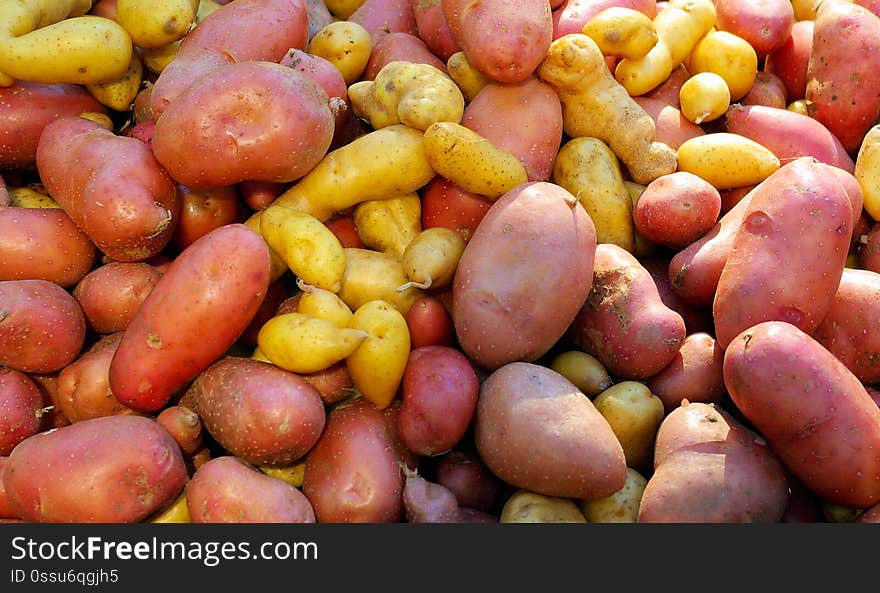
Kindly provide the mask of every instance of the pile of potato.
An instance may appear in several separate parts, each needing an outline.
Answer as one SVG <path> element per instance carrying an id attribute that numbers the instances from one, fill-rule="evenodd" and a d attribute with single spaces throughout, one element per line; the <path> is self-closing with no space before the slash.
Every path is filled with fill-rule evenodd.
<path id="1" fill-rule="evenodd" d="M 0 0 L 0 520 L 27 522 L 318 522 L 505 523 L 528 522 L 879 522 L 880 518 L 880 41 L 880 2 L 869 0 L 482 0 Z"/>

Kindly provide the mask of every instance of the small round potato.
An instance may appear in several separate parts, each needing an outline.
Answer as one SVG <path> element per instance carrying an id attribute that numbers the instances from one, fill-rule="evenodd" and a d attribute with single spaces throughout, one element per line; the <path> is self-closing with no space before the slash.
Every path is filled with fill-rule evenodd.
<path id="1" fill-rule="evenodd" d="M 664 403 L 656 395 L 652 394 L 645 384 L 637 381 L 624 381 L 605 390 L 595 398 L 594 405 L 611 426 L 615 434 L 623 447 L 628 467 L 639 469 L 652 467 L 654 442 L 657 431 L 665 415 Z"/>
<path id="2" fill-rule="evenodd" d="M 640 503 L 647 481 L 640 473 L 631 468 L 627 468 L 627 477 L 623 488 L 609 496 L 592 500 L 583 500 L 578 503 L 579 509 L 589 523 L 637 523 Z"/>
<path id="3" fill-rule="evenodd" d="M 369 33 L 363 26 L 351 21 L 337 21 L 329 24 L 315 34 L 311 39 L 306 50 L 310 54 L 326 59 L 335 65 L 343 75 L 346 85 L 350 85 L 359 80 L 367 65 L 372 49 L 372 41 Z"/>
<path id="4" fill-rule="evenodd" d="M 504 505 L 500 518 L 500 523 L 583 523 L 587 522 L 576 503 L 572 499 L 548 496 L 521 489 L 511 496 Z"/>

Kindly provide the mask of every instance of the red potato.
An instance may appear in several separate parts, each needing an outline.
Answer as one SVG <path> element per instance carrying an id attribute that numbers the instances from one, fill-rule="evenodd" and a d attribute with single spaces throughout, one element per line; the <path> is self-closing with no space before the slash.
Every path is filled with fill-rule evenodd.
<path id="1" fill-rule="evenodd" d="M 853 205 L 847 193 L 831 172 L 839 169 L 804 156 L 784 165 L 758 186 L 747 206 L 721 273 L 713 302 L 713 314 L 717 343 L 724 349 L 735 336 L 747 328 L 762 321 L 775 320 L 786 321 L 809 333 L 815 330 L 831 306 L 846 260 L 854 224 Z"/>
<path id="2" fill-rule="evenodd" d="M 739 102 L 743 105 L 762 105 L 782 109 L 786 109 L 789 102 L 785 85 L 780 77 L 767 71 L 757 71 L 755 79 L 750 90 Z"/>
<path id="3" fill-rule="evenodd" d="M 678 295 L 672 288 L 669 277 L 670 255 L 658 254 L 652 256 L 638 259 L 642 265 L 652 277 L 657 287 L 661 301 L 668 307 L 682 316 L 686 327 L 686 334 L 714 331 L 710 308 L 704 307 L 697 307 L 687 302 Z"/>
<path id="4" fill-rule="evenodd" d="M 876 15 L 880 16 L 880 1 L 876 0 L 853 0 L 853 3 L 863 7 L 869 10 Z"/>
<path id="5" fill-rule="evenodd" d="M 840 141 L 846 151 L 852 153 L 858 150 L 866 133 L 880 118 L 880 82 L 877 78 L 877 57 L 880 53 L 880 17 L 863 7 L 845 2 L 822 2 L 817 10 L 813 39 L 808 66 L 805 98 L 812 102 L 812 117 L 827 127 Z"/>
<path id="6" fill-rule="evenodd" d="M 223 455 L 206 462 L 197 469 L 185 489 L 187 507 L 192 523 L 315 523 L 315 514 L 311 504 L 301 491 L 284 481 L 264 474 L 241 459 L 228 455 Z"/>
<path id="7" fill-rule="evenodd" d="M 724 352 L 710 334 L 702 332 L 687 335 L 673 361 L 658 373 L 648 379 L 646 384 L 650 391 L 662 401 L 667 414 L 680 406 L 686 400 L 691 403 L 719 403 L 726 394 L 723 377 L 723 360 Z"/>
<path id="8" fill-rule="evenodd" d="M 172 405 L 162 410 L 154 420 L 169 432 L 178 444 L 185 455 L 192 456 L 203 446 L 203 429 L 201 421 L 197 413 L 184 405 Z"/>
<path id="9" fill-rule="evenodd" d="M 187 478 L 186 467 L 179 447 L 165 429 L 150 418 L 128 415 L 96 418 L 34 435 L 18 445 L 9 457 L 3 479 L 9 503 L 17 516 L 29 522 L 52 523 L 132 523 L 141 521 L 163 507 L 181 493 Z"/>
<path id="10" fill-rule="evenodd" d="M 529 181 L 546 181 L 550 179 L 556 155 L 561 144 L 563 132 L 562 108 L 558 96 L 551 86 L 534 77 L 528 77 L 523 82 L 512 84 L 488 83 L 466 106 L 460 123 L 478 133 L 496 146 L 517 156 L 525 167 Z"/>
<path id="11" fill-rule="evenodd" d="M 43 423 L 40 411 L 43 407 L 43 396 L 37 385 L 24 373 L 8 368 L 0 367 L 0 457 L 8 456 L 17 444 L 41 431 Z"/>
<path id="12" fill-rule="evenodd" d="M 314 387 L 297 375 L 283 370 L 271 364 L 252 359 L 227 356 L 213 364 L 198 375 L 181 400 L 181 404 L 195 411 L 201 419 L 206 431 L 230 454 L 255 465 L 287 465 L 302 458 L 316 443 L 325 425 L 325 408 L 320 396 Z"/>
<path id="13" fill-rule="evenodd" d="M 789 102 L 804 98 L 806 93 L 808 64 L 812 47 L 815 20 L 800 20 L 793 24 L 789 37 L 784 44 L 766 56 L 763 67 L 764 71 L 778 76 L 782 81 L 786 90 L 786 97 Z"/>
<path id="14" fill-rule="evenodd" d="M 455 342 L 455 331 L 451 315 L 440 299 L 434 296 L 428 295 L 416 300 L 404 316 L 410 332 L 412 350 L 426 346 L 453 346 Z"/>
<path id="15" fill-rule="evenodd" d="M 657 432 L 653 473 L 648 480 L 640 501 L 638 523 L 776 523 L 783 517 L 788 501 L 788 483 L 784 466 L 759 435 L 740 423 L 721 409 L 709 404 L 693 403 L 676 408 L 665 417 Z"/>
<path id="16" fill-rule="evenodd" d="M 30 169 L 34 167 L 37 147 L 40 136 L 44 128 L 57 118 L 67 116 L 76 116 L 84 112 L 107 113 L 107 108 L 100 103 L 82 85 L 66 84 L 47 84 L 17 81 L 10 86 L 0 87 L 0 169 Z"/>
<path id="17" fill-rule="evenodd" d="M 275 199 L 283 193 L 288 186 L 288 184 L 278 182 L 249 180 L 244 180 L 238 184 L 238 190 L 244 202 L 251 210 L 256 211 L 262 210 L 269 206 Z"/>
<path id="18" fill-rule="evenodd" d="M 158 119 L 170 103 L 175 99 L 191 84 L 218 66 L 235 62 L 256 61 L 279 62 L 291 48 L 305 49 L 309 38 L 309 25 L 307 9 L 303 0 L 236 0 L 211 13 L 186 35 L 174 58 L 158 77 L 150 92 L 149 103 L 153 118 Z"/>
<path id="19" fill-rule="evenodd" d="M 811 336 L 827 349 L 864 383 L 880 383 L 880 330 L 877 326 L 878 313 L 877 308 L 880 303 L 880 273 L 868 270 L 845 268 L 831 305 L 826 315 Z"/>
<path id="20" fill-rule="evenodd" d="M 73 289 L 72 294 L 82 308 L 89 329 L 100 334 L 108 334 L 124 330 L 136 313 L 140 306 L 155 286 L 162 274 L 157 267 L 145 262 L 109 262 L 93 269 L 82 278 Z"/>
<path id="21" fill-rule="evenodd" d="M 6 367 L 27 373 L 50 373 L 61 369 L 72 361 L 79 353 L 85 341 L 86 325 L 82 309 L 76 300 L 60 286 L 45 280 L 11 280 L 0 282 L 0 312 L 2 319 L 0 326 L 0 363 Z"/>
<path id="22" fill-rule="evenodd" d="M 467 245 L 459 261 L 453 284 L 453 323 L 461 349 L 475 364 L 491 370 L 513 361 L 534 361 L 543 355 L 562 337 L 589 292 L 593 271 L 593 254 L 597 249 L 594 225 L 581 204 L 565 188 L 546 182 L 526 182 L 509 191 L 494 202 Z M 552 285 L 553 290 L 542 290 Z"/>
<path id="23" fill-rule="evenodd" d="M 790 0 L 752 0 L 745 2 L 738 0 L 714 0 L 716 12 L 716 29 L 729 32 L 749 42 L 759 57 L 767 55 L 782 46 L 790 36 L 795 19 L 793 7 Z"/>
<path id="24" fill-rule="evenodd" d="M 423 229 L 438 227 L 448 228 L 459 233 L 466 242 L 470 241 L 476 229 L 492 205 L 492 201 L 487 198 L 463 189 L 459 186 L 437 174 L 422 190 L 421 224 Z"/>
<path id="25" fill-rule="evenodd" d="M 315 373 L 301 374 L 301 378 L 314 387 L 318 392 L 324 404 L 329 406 L 339 402 L 355 394 L 353 382 L 345 361 L 341 361 Z"/>
<path id="26" fill-rule="evenodd" d="M 63 117 L 44 127 L 36 153 L 36 166 L 46 190 L 104 254 L 117 261 L 142 261 L 159 253 L 170 241 L 179 211 L 179 203 L 176 185 L 154 156 L 150 147 L 133 138 L 117 135 L 93 121 L 75 117 Z"/>
<path id="27" fill-rule="evenodd" d="M 345 127 L 347 119 L 351 116 L 347 87 L 342 73 L 332 62 L 321 56 L 310 54 L 303 50 L 296 48 L 291 48 L 280 61 L 280 65 L 288 67 L 307 76 L 316 82 L 325 92 L 331 101 L 331 108 L 335 113 L 335 122 L 334 129 Z M 280 190 L 276 196 L 280 195 Z"/>
<path id="28" fill-rule="evenodd" d="M 314 448 L 307 454 L 302 490 L 312 503 L 319 523 L 369 523 L 398 522 L 404 517 L 403 491 L 405 479 L 400 463 L 406 464 L 407 458 L 397 446 L 398 438 L 394 433 L 394 407 L 381 411 L 361 397 L 351 402 L 338 405 L 328 413 L 325 429 Z"/>
<path id="29" fill-rule="evenodd" d="M 149 119 L 136 124 L 126 131 L 125 130 L 125 135 L 139 140 L 145 144 L 151 147 L 153 137 L 155 130 L 155 119 Z"/>
<path id="30" fill-rule="evenodd" d="M 266 294 L 256 313 L 246 328 L 238 339 L 239 344 L 257 348 L 257 338 L 259 331 L 266 322 L 277 314 L 277 310 L 281 303 L 291 296 L 292 289 L 282 279 L 271 283 L 267 288 Z"/>
<path id="31" fill-rule="evenodd" d="M 557 39 L 569 33 L 582 33 L 583 26 L 594 16 L 603 10 L 612 7 L 620 7 L 629 8 L 641 12 L 652 19 L 656 16 L 657 9 L 655 0 L 566 0 L 553 12 L 553 38 Z"/>
<path id="32" fill-rule="evenodd" d="M 404 445 L 411 451 L 419 455 L 434 456 L 448 451 L 462 439 L 471 424 L 480 390 L 480 381 L 470 362 L 459 350 L 446 346 L 425 346 L 411 350 L 402 379 L 402 404 L 398 422 L 400 436 Z"/>
<path id="33" fill-rule="evenodd" d="M 75 285 L 90 271 L 96 259 L 96 248 L 91 239 L 77 227 L 65 211 L 59 208 L 21 208 L 0 205 L 0 280 L 42 279 L 66 288 Z"/>
<path id="34" fill-rule="evenodd" d="M 108 375 L 111 362 L 121 339 L 121 331 L 103 337 L 60 371 L 58 375 L 57 398 L 59 407 L 66 418 L 72 423 L 105 416 L 131 414 L 136 413 L 118 401 L 110 388 Z"/>
<path id="35" fill-rule="evenodd" d="M 735 188 L 727 189 L 720 191 L 721 198 L 722 202 L 721 213 L 722 216 L 728 212 L 754 188 L 756 184 L 754 184 Z"/>
<path id="36" fill-rule="evenodd" d="M 871 507 L 863 512 L 856 521 L 858 523 L 880 523 L 880 503 Z M 878 11 L 877 14 L 880 14 Z"/>
<path id="37" fill-rule="evenodd" d="M 453 35 L 444 15 L 441 0 L 411 0 L 418 37 L 423 41 L 433 54 L 445 64 L 453 54 L 461 50 Z"/>
<path id="38" fill-rule="evenodd" d="M 821 162 L 838 167 L 850 173 L 854 172 L 854 162 L 835 135 L 820 122 L 808 116 L 784 108 L 776 108 L 763 105 L 734 105 L 729 108 L 724 117 L 724 124 L 726 131 L 738 134 L 755 141 L 769 149 L 784 164 L 800 157 L 811 156 Z"/>
<path id="39" fill-rule="evenodd" d="M 665 81 L 643 96 L 652 99 L 661 101 L 680 109 L 680 90 L 682 86 L 691 76 L 684 64 L 680 64 L 672 70 L 670 75 Z"/>
<path id="40" fill-rule="evenodd" d="M 566 332 L 566 337 L 580 348 L 598 359 L 612 375 L 621 379 L 639 380 L 652 376 L 672 362 L 686 335 L 685 322 L 680 314 L 666 306 L 660 298 L 658 288 L 651 275 L 632 254 L 613 244 L 599 244 L 596 249 L 592 287 L 588 296 Z"/>
<path id="41" fill-rule="evenodd" d="M 543 495 L 583 499 L 593 499 L 610 495 L 623 487 L 626 477 L 626 466 L 623 448 L 608 423 L 586 396 L 560 374 L 546 367 L 526 362 L 512 362 L 493 371 L 482 383 L 474 425 L 475 444 L 480 457 L 491 471 L 507 484 Z"/>
<path id="42" fill-rule="evenodd" d="M 492 473 L 476 452 L 461 450 L 453 450 L 439 457 L 435 470 L 436 482 L 452 491 L 460 507 L 470 508 L 484 512 L 490 512 L 494 509 L 502 494 L 503 484 L 501 480 Z"/>
<path id="43" fill-rule="evenodd" d="M 352 214 L 336 214 L 324 224 L 333 232 L 344 248 L 366 248 L 359 236 Z"/>
<path id="44" fill-rule="evenodd" d="M 653 243 L 674 249 L 682 249 L 708 232 L 715 224 L 720 213 L 721 199 L 719 192 L 710 183 L 691 173 L 684 171 L 677 171 L 659 177 L 649 183 L 641 194 L 633 210 L 633 221 L 638 232 Z"/>
<path id="45" fill-rule="evenodd" d="M 485 0 L 481 2 L 473 2 L 469 0 L 441 0 L 443 14 L 455 40 L 473 67 L 494 81 L 502 83 L 518 83 L 531 76 L 545 56 L 553 38 L 553 26 L 549 2 L 545 0 Z"/>
<path id="46" fill-rule="evenodd" d="M 410 523 L 462 523 L 458 501 L 452 491 L 440 484 L 428 481 L 414 473 L 407 473 L 403 490 L 403 499 L 406 521 Z"/>
<path id="47" fill-rule="evenodd" d="M 390 62 L 399 60 L 413 63 L 428 64 L 446 73 L 447 69 L 446 64 L 433 54 L 424 41 L 417 36 L 410 33 L 400 32 L 391 32 L 384 36 L 373 48 L 363 74 L 360 80 L 374 80 L 379 72 Z"/>
<path id="48" fill-rule="evenodd" d="M 269 252 L 264 240 L 244 224 L 236 223 L 212 231 L 189 246 L 172 262 L 129 324 L 110 367 L 110 387 L 122 403 L 136 410 L 150 412 L 161 409 L 174 394 L 219 358 L 238 338 L 253 318 L 265 296 L 270 278 Z"/>
<path id="49" fill-rule="evenodd" d="M 93 3 L 93 7 L 89 10 L 88 14 L 99 16 L 113 20 L 116 20 L 117 8 L 117 0 L 98 0 Z"/>
<path id="50" fill-rule="evenodd" d="M 329 10 L 326 4 L 323 0 L 306 0 L 306 5 L 309 27 L 309 40 L 319 31 L 324 27 L 336 20 Z"/>
<path id="51" fill-rule="evenodd" d="M 685 140 L 706 134 L 703 128 L 687 119 L 677 107 L 657 98 L 645 96 L 634 97 L 635 102 L 651 116 L 655 124 L 655 140 L 666 144 L 676 150 Z"/>
<path id="52" fill-rule="evenodd" d="M 377 46 L 387 34 L 394 32 L 403 32 L 414 35 L 418 34 L 411 0 L 366 0 L 346 19 L 360 25 L 367 30 L 371 38 L 373 47 Z"/>
<path id="53" fill-rule="evenodd" d="M 296 180 L 313 168 L 328 150 L 333 138 L 335 116 L 330 108 L 328 95 L 313 79 L 293 69 L 264 61 L 249 61 L 219 66 L 206 75 L 196 84 L 181 92 L 157 120 L 152 146 L 155 157 L 178 183 L 194 189 L 200 189 L 233 184 L 246 180 L 285 182 Z"/>
<path id="54" fill-rule="evenodd" d="M 6 468 L 8 464 L 8 457 L 0 456 L 0 519 L 19 519 L 11 507 L 5 490 L 4 481 L 4 476 Z"/>
<path id="55" fill-rule="evenodd" d="M 240 198 L 234 185 L 219 186 L 200 190 L 195 190 L 180 184 L 178 188 L 180 203 L 179 215 L 170 243 L 180 251 L 200 237 L 221 226 L 239 221 L 242 211 Z"/>
<path id="56" fill-rule="evenodd" d="M 723 365 L 725 384 L 732 400 L 766 440 L 789 470 L 819 497 L 844 506 L 864 509 L 880 501 L 880 410 L 854 374 L 841 362 L 818 342 L 792 324 L 780 321 L 768 321 L 751 326 L 733 339 L 726 350 Z"/>
<path id="57" fill-rule="evenodd" d="M 61 412 L 60 399 L 58 392 L 58 375 L 61 374 L 57 371 L 55 372 L 42 374 L 38 373 L 28 373 L 28 377 L 36 383 L 41 393 L 43 400 L 43 407 L 40 413 L 44 421 L 43 430 L 58 428 L 71 424 L 70 420 Z"/>

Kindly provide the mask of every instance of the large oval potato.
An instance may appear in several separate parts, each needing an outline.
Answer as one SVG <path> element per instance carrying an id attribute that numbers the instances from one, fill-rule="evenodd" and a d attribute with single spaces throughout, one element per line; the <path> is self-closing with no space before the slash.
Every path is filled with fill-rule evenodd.
<path id="1" fill-rule="evenodd" d="M 176 442 L 163 427 L 151 419 L 132 415 L 90 419 L 55 430 L 37 434 L 21 442 L 10 454 L 4 477 L 4 484 L 10 505 L 18 516 L 30 522 L 59 523 L 127 523 L 141 521 L 174 499 L 182 490 L 187 480 L 187 473 L 182 454 Z"/>
<path id="2" fill-rule="evenodd" d="M 475 443 L 481 458 L 493 473 L 509 484 L 546 496 L 583 499 L 599 498 L 610 495 L 623 487 L 626 477 L 626 463 L 623 449 L 610 425 L 588 398 L 563 376 L 549 368 L 526 362 L 511 362 L 492 372 L 482 384 L 477 406 L 474 428 Z"/>
<path id="3" fill-rule="evenodd" d="M 592 280 L 593 255 L 596 249 L 596 229 L 583 207 L 571 193 L 559 186 L 545 182 L 529 182 L 518 186 L 494 202 L 467 245 L 459 261 L 453 285 L 453 320 L 462 350 L 476 363 L 492 370 L 515 360 L 532 362 L 544 354 L 564 333 L 587 296 Z"/>

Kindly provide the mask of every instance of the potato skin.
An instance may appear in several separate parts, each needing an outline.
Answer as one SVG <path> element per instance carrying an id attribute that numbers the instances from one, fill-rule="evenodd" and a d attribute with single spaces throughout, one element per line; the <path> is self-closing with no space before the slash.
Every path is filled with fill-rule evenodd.
<path id="1" fill-rule="evenodd" d="M 713 336 L 705 332 L 696 332 L 686 336 L 678 352 L 668 366 L 648 379 L 646 383 L 651 392 L 663 401 L 667 415 L 682 404 L 683 400 L 693 403 L 718 403 L 726 393 L 724 384 L 722 367 L 724 352 L 718 345 Z"/>
<path id="2" fill-rule="evenodd" d="M 60 370 L 78 355 L 85 341 L 86 325 L 82 310 L 78 303 L 69 293 L 59 286 L 46 280 L 10 280 L 0 282 L 0 312 L 2 316 L 0 327 L 0 364 L 26 373 L 48 373 Z"/>
<path id="3" fill-rule="evenodd" d="M 742 2 L 738 0 L 715 0 L 716 14 L 716 28 L 727 31 L 745 39 L 755 50 L 758 56 L 763 56 L 782 46 L 789 37 L 795 20 L 793 7 L 789 0 L 753 0 L 749 2 Z"/>
<path id="4" fill-rule="evenodd" d="M 186 467 L 178 445 L 163 427 L 149 418 L 128 415 L 96 418 L 35 435 L 19 444 L 9 457 L 4 477 L 4 484 L 10 505 L 18 516 L 30 522 L 61 523 L 127 523 L 141 521 L 177 496 L 182 490 L 187 479 Z"/>
<path id="5" fill-rule="evenodd" d="M 72 294 L 82 307 L 89 329 L 100 334 L 109 334 L 124 330 L 162 275 L 159 269 L 147 262 L 108 262 L 88 272 L 74 287 Z"/>
<path id="6" fill-rule="evenodd" d="M 37 385 L 24 373 L 8 368 L 0 367 L 0 457 L 8 456 L 17 444 L 39 432 L 42 427 L 42 421 L 39 412 L 43 407 L 43 396 Z"/>
<path id="7" fill-rule="evenodd" d="M 162 408 L 173 394 L 219 358 L 238 338 L 254 316 L 266 294 L 270 273 L 268 248 L 261 237 L 244 224 L 237 223 L 218 228 L 197 240 L 174 259 L 128 325 L 110 367 L 110 386 L 117 398 L 124 404 L 136 410 L 150 412 Z"/>
<path id="8" fill-rule="evenodd" d="M 725 351 L 723 367 L 725 383 L 731 399 L 767 441 L 789 470 L 811 490 L 822 498 L 844 506 L 863 509 L 880 501 L 880 415 L 880 409 L 854 374 L 820 343 L 792 324 L 781 321 L 766 321 L 752 326 L 735 337 Z"/>
<path id="9" fill-rule="evenodd" d="M 709 231 L 717 221 L 721 206 L 721 197 L 719 192 L 709 183 L 693 174 L 683 171 L 677 171 L 654 179 L 646 186 L 633 210 L 633 218 L 636 229 L 651 242 L 675 249 L 682 249 Z"/>
<path id="10" fill-rule="evenodd" d="M 284 371 L 274 365 L 251 359 L 227 356 L 213 364 L 198 375 L 180 402 L 198 414 L 208 432 L 228 453 L 255 465 L 287 465 L 303 457 L 316 443 L 325 425 L 325 409 L 318 391 L 298 375 Z"/>
<path id="11" fill-rule="evenodd" d="M 587 296 L 593 275 L 592 266 L 596 243 L 595 227 L 584 209 L 568 191 L 557 185 L 545 182 L 527 182 L 516 187 L 494 202 L 468 243 L 459 261 L 453 284 L 453 321 L 461 348 L 475 363 L 488 369 L 494 369 L 514 360 L 534 361 L 544 354 L 563 334 Z"/>
<path id="12" fill-rule="evenodd" d="M 310 503 L 300 490 L 282 480 L 266 475 L 237 457 L 225 455 L 210 460 L 197 469 L 185 489 L 187 506 L 192 522 L 197 523 L 315 523 L 315 513 Z"/>
<path id="13" fill-rule="evenodd" d="M 592 286 L 588 296 L 566 332 L 566 337 L 586 352 L 598 358 L 613 376 L 626 379 L 643 379 L 657 373 L 670 363 L 677 353 L 686 334 L 686 327 L 681 315 L 664 304 L 660 298 L 657 286 L 650 274 L 633 255 L 613 244 L 599 244 L 595 251 L 595 262 Z"/>
<path id="14" fill-rule="evenodd" d="M 493 473 L 508 484 L 548 496 L 587 499 L 604 497 L 622 488 L 626 478 L 626 465 L 623 448 L 608 423 L 584 394 L 560 374 L 546 367 L 526 362 L 511 362 L 492 372 L 482 383 L 474 425 L 475 444 L 480 457 Z"/>

